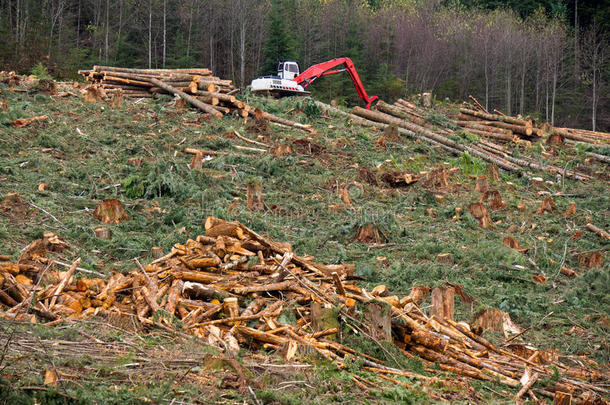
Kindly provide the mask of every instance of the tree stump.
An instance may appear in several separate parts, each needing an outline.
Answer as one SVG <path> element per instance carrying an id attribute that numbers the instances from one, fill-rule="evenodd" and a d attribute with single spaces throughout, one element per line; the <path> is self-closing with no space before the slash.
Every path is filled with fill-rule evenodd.
<path id="1" fill-rule="evenodd" d="M 484 194 L 489 190 L 489 186 L 487 181 L 487 177 L 484 175 L 482 175 L 476 178 L 477 182 L 476 180 L 475 191 Z"/>
<path id="2" fill-rule="evenodd" d="M 96 228 L 94 231 L 95 235 L 98 239 L 105 240 L 109 240 L 111 237 L 111 233 L 109 229 L 108 228 L 100 227 L 101 228 Z"/>
<path id="3" fill-rule="evenodd" d="M 264 210 L 264 205 L 262 197 L 262 185 L 258 182 L 249 182 L 247 185 L 247 209 L 251 211 L 260 211 Z"/>
<path id="4" fill-rule="evenodd" d="M 453 254 L 449 253 L 441 253 L 437 255 L 436 260 L 437 263 L 443 264 L 451 266 L 454 264 L 454 258 Z"/>
<path id="5" fill-rule="evenodd" d="M 318 332 L 334 328 L 340 329 L 340 325 L 335 311 L 333 307 L 329 305 L 325 306 L 317 302 L 312 302 L 310 305 L 310 313 L 312 330 L 315 332 Z M 328 338 L 332 340 L 335 338 L 331 334 Z"/>
<path id="6" fill-rule="evenodd" d="M 469 209 L 470 212 L 473 217 L 478 220 L 482 228 L 488 228 L 492 223 L 491 219 L 488 212 L 487 207 L 483 204 L 479 202 L 475 202 L 470 204 Z"/>
<path id="7" fill-rule="evenodd" d="M 432 302 L 431 315 L 440 318 L 454 320 L 454 300 L 455 290 L 451 287 L 435 287 L 432 292 Z"/>
<path id="8" fill-rule="evenodd" d="M 428 92 L 422 94 L 422 103 L 425 108 L 431 108 L 432 106 L 432 93 Z"/>
<path id="9" fill-rule="evenodd" d="M 557 391 L 556 390 L 553 402 L 554 405 L 571 405 L 572 403 L 572 395 L 568 393 Z"/>
<path id="10" fill-rule="evenodd" d="M 480 335 L 484 330 L 495 332 L 504 332 L 503 321 L 503 312 L 499 310 L 495 309 L 485 309 L 476 314 L 473 318 L 470 323 L 472 329 L 475 333 Z"/>
<path id="11" fill-rule="evenodd" d="M 105 223 L 119 223 L 129 219 L 129 217 L 120 201 L 115 199 L 106 200 L 99 204 L 96 208 L 93 215 L 97 219 Z"/>
<path id="12" fill-rule="evenodd" d="M 392 342 L 391 319 L 391 313 L 389 305 L 378 301 L 371 301 L 365 303 L 364 314 L 364 323 L 366 326 L 367 331 L 372 338 L 380 342 Z"/>
<path id="13" fill-rule="evenodd" d="M 238 299 L 235 297 L 227 297 L 229 298 L 224 298 L 223 303 L 223 310 L 226 316 L 232 318 L 238 317 L 239 315 L 239 308 Z M 231 325 L 233 324 L 232 322 Z"/>
<path id="14" fill-rule="evenodd" d="M 161 247 L 156 246 L 151 248 L 151 255 L 153 259 L 158 259 L 162 257 L 164 253 L 162 247 Z"/>

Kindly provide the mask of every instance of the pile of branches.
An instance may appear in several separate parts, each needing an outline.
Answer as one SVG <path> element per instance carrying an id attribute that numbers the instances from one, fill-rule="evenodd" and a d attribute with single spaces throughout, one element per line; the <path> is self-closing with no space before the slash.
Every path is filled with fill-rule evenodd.
<path id="1" fill-rule="evenodd" d="M 228 354 L 235 355 L 241 348 L 275 350 L 289 361 L 300 353 L 316 353 L 341 367 L 358 366 L 394 383 L 406 385 L 390 376 L 408 377 L 433 399 L 443 399 L 427 388 L 433 384 L 450 384 L 448 379 L 441 380 L 404 369 L 397 357 L 401 353 L 410 358 L 419 357 L 429 372 L 445 371 L 478 380 L 497 381 L 513 388 L 521 387 L 516 399 L 522 396 L 571 397 L 581 400 L 604 402 L 600 395 L 608 392 L 603 383 L 609 379 L 590 359 L 560 356 L 556 352 L 540 350 L 513 340 L 513 344 L 498 347 L 476 333 L 466 322 L 454 322 L 452 312 L 439 317 L 439 308 L 433 308 L 434 315 L 428 315 L 418 306 L 425 294 L 420 286 L 404 297 L 392 296 L 385 286 L 378 286 L 370 292 L 354 283 L 354 265 L 324 265 L 315 263 L 312 257 L 301 257 L 292 252 L 289 244 L 275 242 L 238 223 L 210 217 L 205 222 L 206 234 L 173 246 L 172 251 L 144 267 L 136 260 L 137 267 L 127 274 L 114 274 L 109 278 L 75 278 L 79 259 L 65 272 L 52 271 L 52 260 L 46 265 L 38 265 L 45 253 L 29 247 L 17 263 L 0 262 L 0 298 L 2 317 L 22 321 L 59 323 L 66 318 L 84 319 L 97 316 L 143 327 L 153 326 L 198 336 Z M 349 346 L 355 336 L 365 340 L 370 345 Z M 354 383 L 365 387 L 370 381 L 354 375 Z M 436 300 L 433 290 L 433 304 L 452 307 L 452 303 Z M 358 347 L 374 347 L 378 349 L 365 353 Z M 61 241 L 55 237 L 54 246 L 61 245 Z"/>
<path id="2" fill-rule="evenodd" d="M 537 171 L 549 173 L 559 178 L 564 177 L 586 182 L 592 178 L 588 174 L 544 163 L 542 161 L 525 156 L 516 156 L 513 152 L 505 143 L 514 141 L 521 138 L 515 136 L 515 132 L 510 133 L 505 129 L 489 126 L 486 131 L 476 129 L 478 135 L 486 134 L 490 136 L 480 136 L 475 142 L 466 142 L 455 129 L 457 124 L 447 119 L 441 120 L 429 120 L 429 113 L 409 102 L 400 99 L 392 105 L 380 101 L 374 109 L 368 110 L 355 106 L 350 115 L 340 110 L 322 103 L 317 102 L 318 106 L 323 110 L 333 113 L 346 115 L 351 121 L 364 126 L 376 127 L 384 129 L 390 126 L 395 126 L 400 134 L 437 146 L 456 155 L 460 155 L 466 152 L 507 171 L 515 172 L 525 177 L 532 178 L 530 171 Z M 529 123 L 522 127 L 532 129 L 532 136 L 538 139 L 543 139 L 536 134 L 540 131 Z M 610 142 L 609 138 L 603 142 Z"/>

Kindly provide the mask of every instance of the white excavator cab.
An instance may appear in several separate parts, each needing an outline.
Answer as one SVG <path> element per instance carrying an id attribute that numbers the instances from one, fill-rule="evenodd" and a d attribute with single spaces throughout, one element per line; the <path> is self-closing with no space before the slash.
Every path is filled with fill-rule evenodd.
<path id="1" fill-rule="evenodd" d="M 278 66 L 278 76 L 282 79 L 292 80 L 300 74 L 298 63 L 295 61 L 286 60 L 288 61 L 279 61 Z"/>
<path id="2" fill-rule="evenodd" d="M 280 97 L 282 96 L 305 95 L 310 94 L 300 85 L 294 80 L 300 73 L 299 66 L 297 62 L 293 60 L 280 60 L 278 63 L 277 76 L 266 76 L 260 77 L 252 81 L 251 88 L 254 93 L 258 93 L 269 94 Z"/>

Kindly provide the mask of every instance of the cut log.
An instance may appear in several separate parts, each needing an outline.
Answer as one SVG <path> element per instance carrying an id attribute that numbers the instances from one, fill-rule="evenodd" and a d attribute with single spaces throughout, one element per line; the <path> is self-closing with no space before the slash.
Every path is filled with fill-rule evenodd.
<path id="1" fill-rule="evenodd" d="M 79 256 L 72 264 L 69 270 L 66 272 L 61 281 L 53 293 L 50 303 L 48 307 L 50 309 L 55 305 L 59 296 L 63 291 L 69 282 L 81 261 L 81 259 Z"/>
<path id="2" fill-rule="evenodd" d="M 238 101 L 235 96 L 233 96 L 221 93 L 205 91 L 198 90 L 195 92 L 193 92 L 193 95 L 204 97 L 216 98 L 218 100 L 227 103 L 231 104 L 235 104 L 238 103 Z M 241 103 L 241 107 L 240 107 L 236 105 L 236 107 L 241 108 L 243 108 L 243 103 L 240 102 Z"/>
<path id="3" fill-rule="evenodd" d="M 378 110 L 390 115 L 407 120 L 411 122 L 426 128 L 433 130 L 437 132 L 445 133 L 449 133 L 453 134 L 453 131 L 446 128 L 439 129 L 436 125 L 429 122 L 424 118 L 416 114 L 406 110 L 401 107 L 390 105 L 380 100 L 375 107 Z"/>
<path id="4" fill-rule="evenodd" d="M 255 109 L 252 113 L 255 117 L 259 116 L 270 121 L 278 123 L 292 127 L 298 128 L 305 131 L 310 133 L 313 132 L 310 125 L 306 125 L 278 117 L 274 115 L 259 109 Z"/>
<path id="5" fill-rule="evenodd" d="M 216 109 L 220 111 L 220 109 L 218 107 L 220 103 L 220 101 L 219 99 L 215 97 L 203 96 L 196 96 L 196 99 L 201 101 L 212 106 L 216 107 Z"/>
<path id="6" fill-rule="evenodd" d="M 119 83 L 132 86 L 142 87 L 149 88 L 154 86 L 147 81 L 145 77 L 128 75 L 125 76 L 129 76 L 133 78 L 131 78 L 116 76 L 105 75 L 103 81 L 109 81 L 115 83 Z M 162 86 L 157 86 L 160 87 Z"/>
<path id="7" fill-rule="evenodd" d="M 208 300 L 216 299 L 223 300 L 232 296 L 231 294 L 226 291 L 220 290 L 216 288 L 199 283 L 186 281 L 188 282 L 184 282 L 183 290 L 183 294 L 185 293 L 192 298 L 197 299 L 210 299 Z"/>
<path id="8" fill-rule="evenodd" d="M 512 135 L 512 131 L 508 129 L 499 128 L 494 126 L 484 124 L 482 121 L 481 123 L 474 121 L 455 121 L 456 125 L 469 129 L 474 129 L 486 132 L 491 132 L 501 134 L 505 134 Z"/>
<path id="9" fill-rule="evenodd" d="M 486 120 L 491 121 L 500 121 L 521 126 L 532 127 L 531 122 L 519 119 L 512 117 L 495 114 L 490 114 L 464 108 L 460 108 L 460 112 L 464 114 L 469 115 Z"/>
<path id="10" fill-rule="evenodd" d="M 85 73 L 88 74 L 94 72 L 101 72 L 105 71 L 114 72 L 120 72 L 137 74 L 152 75 L 157 75 L 177 73 L 189 74 L 203 76 L 211 75 L 212 73 L 209 69 L 205 68 L 201 68 L 171 69 L 139 69 L 119 67 L 99 66 L 94 66 L 92 71 L 78 71 L 81 75 Z"/>
<path id="11" fill-rule="evenodd" d="M 262 285 L 254 285 L 236 288 L 235 290 L 238 294 L 243 295 L 254 292 L 284 291 L 288 291 L 294 286 L 295 282 L 292 280 L 282 281 L 282 282 L 266 284 Z"/>
<path id="12" fill-rule="evenodd" d="M 593 232 L 602 238 L 608 240 L 610 240 L 610 234 L 603 229 L 600 228 L 591 223 L 586 223 L 586 228 L 592 232 Z"/>
<path id="13" fill-rule="evenodd" d="M 229 317 L 230 318 L 234 318 L 239 316 L 239 308 L 238 299 L 235 297 L 228 297 L 223 300 L 223 308 L 225 315 Z"/>

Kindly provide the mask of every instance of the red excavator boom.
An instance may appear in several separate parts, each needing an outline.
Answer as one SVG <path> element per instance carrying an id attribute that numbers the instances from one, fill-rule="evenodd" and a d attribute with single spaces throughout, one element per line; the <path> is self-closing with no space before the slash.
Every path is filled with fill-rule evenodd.
<path id="1" fill-rule="evenodd" d="M 315 80 L 320 77 L 338 73 L 345 71 L 349 74 L 360 98 L 366 103 L 366 108 L 368 109 L 378 101 L 378 96 L 368 96 L 361 81 L 353 63 L 350 58 L 343 57 L 341 58 L 337 58 L 311 66 L 293 79 L 295 81 L 304 88 L 305 88 Z M 344 69 L 329 70 L 343 64 Z"/>

